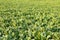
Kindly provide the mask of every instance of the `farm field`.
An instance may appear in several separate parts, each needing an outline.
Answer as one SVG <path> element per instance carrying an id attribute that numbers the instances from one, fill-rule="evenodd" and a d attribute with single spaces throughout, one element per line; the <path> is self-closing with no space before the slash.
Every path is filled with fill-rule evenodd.
<path id="1" fill-rule="evenodd" d="M 0 0 L 0 40 L 60 40 L 60 0 Z"/>

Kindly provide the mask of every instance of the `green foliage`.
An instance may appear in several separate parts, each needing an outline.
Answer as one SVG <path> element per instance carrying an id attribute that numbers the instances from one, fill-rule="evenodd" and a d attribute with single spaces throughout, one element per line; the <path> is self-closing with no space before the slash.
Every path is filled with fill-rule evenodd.
<path id="1" fill-rule="evenodd" d="M 56 0 L 54 2 L 51 0 L 52 1 L 44 0 L 24 0 L 26 1 L 22 0 L 18 1 L 19 0 L 13 1 L 15 0 L 11 1 L 13 0 L 6 0 L 8 1 L 4 0 L 3 1 L 1 0 L 0 1 L 0 40 L 60 40 L 60 9 L 59 0 L 57 2 L 56 1 Z M 51 2 L 54 4 L 49 3 Z M 54 3 L 56 2 L 56 4 Z"/>

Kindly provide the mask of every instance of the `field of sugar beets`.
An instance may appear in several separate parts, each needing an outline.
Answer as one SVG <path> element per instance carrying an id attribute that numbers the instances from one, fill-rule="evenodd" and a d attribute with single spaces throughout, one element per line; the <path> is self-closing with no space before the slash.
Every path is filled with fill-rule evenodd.
<path id="1" fill-rule="evenodd" d="M 60 1 L 58 0 L 0 0 L 0 40 L 60 40 Z"/>

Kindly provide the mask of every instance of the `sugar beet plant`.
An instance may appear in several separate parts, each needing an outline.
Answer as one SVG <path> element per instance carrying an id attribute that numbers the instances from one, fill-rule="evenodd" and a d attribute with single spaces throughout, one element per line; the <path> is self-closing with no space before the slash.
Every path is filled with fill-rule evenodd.
<path id="1" fill-rule="evenodd" d="M 4 10 L 0 10 L 0 40 L 60 40 L 60 13 L 59 10 L 60 12 L 59 8 L 54 8 L 56 7 L 52 8 L 54 7 L 47 7 L 46 5 L 42 6 L 44 5 L 40 5 L 34 6 L 30 5 L 30 7 L 25 6 L 20 8 L 18 6 L 17 9 L 9 8 Z M 27 8 L 26 9 L 26 7 L 27 7 Z"/>

